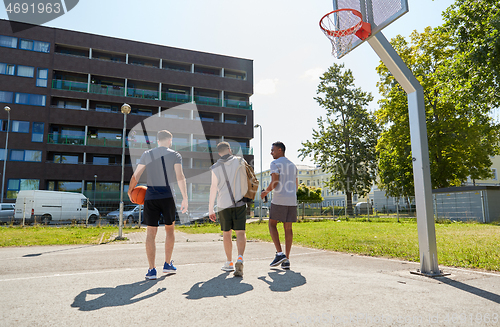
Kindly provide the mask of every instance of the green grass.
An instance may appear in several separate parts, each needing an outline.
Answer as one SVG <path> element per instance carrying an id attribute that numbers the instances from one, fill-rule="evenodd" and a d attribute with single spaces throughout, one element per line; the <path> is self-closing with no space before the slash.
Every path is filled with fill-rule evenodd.
<path id="1" fill-rule="evenodd" d="M 4 227 L 0 228 L 0 247 L 15 246 L 57 245 L 70 244 L 98 244 L 102 238 L 102 242 L 108 241 L 111 235 L 118 232 L 118 227 L 114 226 L 94 227 L 75 226 L 59 227 L 46 227 L 42 226 L 20 227 Z M 124 228 L 123 231 L 128 232 L 133 231 L 133 228 Z"/>
<path id="2" fill-rule="evenodd" d="M 369 221 L 365 218 L 343 220 L 339 222 L 331 220 L 307 221 L 294 224 L 294 244 L 299 244 L 307 247 L 373 256 L 396 258 L 411 261 L 419 262 L 419 252 L 417 226 L 415 219 L 401 219 L 399 224 L 393 219 L 378 219 Z M 500 271 L 500 226 L 493 224 L 465 223 L 454 223 L 446 222 L 436 224 L 436 238 L 438 253 L 438 261 L 440 265 L 482 269 Z M 247 238 L 271 242 L 267 226 L 267 222 L 247 224 Z M 180 227 L 179 230 L 189 233 L 220 233 L 220 226 L 212 224 L 191 227 Z M 278 227 L 283 241 L 283 234 L 280 224 Z"/>

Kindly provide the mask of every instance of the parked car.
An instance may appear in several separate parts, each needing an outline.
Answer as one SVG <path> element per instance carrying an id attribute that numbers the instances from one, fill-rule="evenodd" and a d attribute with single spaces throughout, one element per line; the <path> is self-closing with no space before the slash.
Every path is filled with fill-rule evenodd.
<path id="1" fill-rule="evenodd" d="M 15 209 L 15 205 L 12 203 L 4 203 L 0 204 L 0 223 L 8 223 L 14 220 Z"/>
<path id="2" fill-rule="evenodd" d="M 126 221 L 130 223 L 137 223 L 139 220 L 139 209 L 139 205 L 132 204 L 130 205 L 124 205 L 123 212 L 123 219 L 124 223 Z M 109 223 L 118 223 L 119 221 L 119 207 L 118 209 L 110 212 L 106 215 L 106 219 L 107 219 Z M 141 219 L 143 219 L 143 206 L 141 209 Z"/>

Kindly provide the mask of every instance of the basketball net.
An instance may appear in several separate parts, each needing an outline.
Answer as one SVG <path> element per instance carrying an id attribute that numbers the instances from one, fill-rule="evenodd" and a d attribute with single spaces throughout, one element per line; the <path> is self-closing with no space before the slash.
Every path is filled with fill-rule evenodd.
<path id="1" fill-rule="evenodd" d="M 332 45 L 332 54 L 338 58 L 349 52 L 352 48 L 352 42 L 358 38 L 365 40 L 371 33 L 371 28 L 370 24 L 363 22 L 361 13 L 354 9 L 340 9 L 331 12 L 322 17 L 320 21 L 320 27 L 324 33 L 329 39 Z"/>

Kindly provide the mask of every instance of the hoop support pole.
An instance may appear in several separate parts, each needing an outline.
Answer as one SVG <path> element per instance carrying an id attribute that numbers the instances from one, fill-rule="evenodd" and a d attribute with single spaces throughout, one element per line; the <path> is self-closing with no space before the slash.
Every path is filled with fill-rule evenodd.
<path id="1" fill-rule="evenodd" d="M 434 218 L 432 202 L 432 191 L 430 173 L 430 166 L 426 123 L 424 93 L 421 85 L 382 33 L 379 32 L 367 41 L 403 88 L 407 94 L 413 167 L 415 195 L 417 218 L 417 223 L 420 257 L 420 274 L 432 277 L 438 276 L 442 273 L 438 267 L 436 239 Z"/>

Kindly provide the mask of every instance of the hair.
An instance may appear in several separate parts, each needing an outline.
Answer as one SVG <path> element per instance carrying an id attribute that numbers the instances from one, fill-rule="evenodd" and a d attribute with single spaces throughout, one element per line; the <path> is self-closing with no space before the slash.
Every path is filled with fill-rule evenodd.
<path id="1" fill-rule="evenodd" d="M 157 134 L 157 140 L 160 141 L 166 140 L 168 139 L 172 139 L 173 136 L 172 135 L 169 131 L 165 130 L 159 130 Z"/>
<path id="2" fill-rule="evenodd" d="M 227 142 L 221 142 L 217 144 L 217 150 L 219 153 L 223 152 L 228 149 L 230 149 L 230 144 Z"/>
<path id="3" fill-rule="evenodd" d="M 276 141 L 278 142 L 275 142 L 271 145 L 281 149 L 283 152 L 284 154 L 286 149 L 285 144 L 280 141 Z"/>

